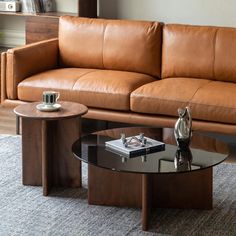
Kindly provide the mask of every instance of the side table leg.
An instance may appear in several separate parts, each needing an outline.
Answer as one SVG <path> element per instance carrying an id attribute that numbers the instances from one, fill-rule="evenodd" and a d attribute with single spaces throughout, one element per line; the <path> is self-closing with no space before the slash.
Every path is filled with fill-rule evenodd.
<path id="1" fill-rule="evenodd" d="M 48 148 L 47 131 L 47 121 L 43 120 L 42 123 L 42 181 L 43 191 L 43 195 L 46 196 L 49 194 L 50 187 L 49 172 L 49 162 L 48 158 L 49 158 L 47 154 L 48 152 Z"/>
<path id="2" fill-rule="evenodd" d="M 148 174 L 142 174 L 142 230 L 147 231 L 148 229 L 148 220 L 150 209 L 150 204 L 151 206 L 150 199 L 150 185 L 149 181 Z"/>
<path id="3" fill-rule="evenodd" d="M 19 135 L 20 133 L 20 118 L 17 114 L 16 116 L 16 134 Z"/>

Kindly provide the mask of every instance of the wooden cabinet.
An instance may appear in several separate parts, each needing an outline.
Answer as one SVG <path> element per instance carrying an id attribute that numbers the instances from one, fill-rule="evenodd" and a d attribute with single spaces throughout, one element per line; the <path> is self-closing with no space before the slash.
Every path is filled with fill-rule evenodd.
<path id="1" fill-rule="evenodd" d="M 26 18 L 25 22 L 25 26 L 26 44 L 35 42 L 56 37 L 57 37 L 58 33 L 58 27 L 59 17 L 63 15 L 71 15 L 83 17 L 97 17 L 97 0 L 77 0 L 78 2 L 78 12 L 76 13 L 57 12 L 41 13 L 35 14 L 16 12 L 18 13 L 4 12 L 0 12 L 0 15 L 17 16 Z"/>
<path id="2" fill-rule="evenodd" d="M 97 0 L 78 0 L 78 16 L 85 17 L 97 17 Z"/>
<path id="3" fill-rule="evenodd" d="M 39 17 L 30 16 L 26 17 L 25 29 L 26 37 L 26 44 L 27 44 L 53 38 L 56 38 L 58 35 L 58 27 L 59 17 Z"/>

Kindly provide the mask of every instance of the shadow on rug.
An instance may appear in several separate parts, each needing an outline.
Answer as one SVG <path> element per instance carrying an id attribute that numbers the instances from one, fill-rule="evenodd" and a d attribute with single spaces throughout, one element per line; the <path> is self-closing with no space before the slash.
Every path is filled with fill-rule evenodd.
<path id="1" fill-rule="evenodd" d="M 222 164 L 214 168 L 214 209 L 209 211 L 197 210 L 159 209 L 154 213 L 151 222 L 149 231 L 144 233 L 141 229 L 141 213 L 139 209 L 93 206 L 87 204 L 87 191 L 86 187 L 87 177 L 87 170 L 86 165 L 83 165 L 83 188 L 71 189 L 54 189 L 49 197 L 42 197 L 42 187 L 37 187 L 23 186 L 21 182 L 21 137 L 4 135 L 0 137 L 0 172 L 1 176 L 0 181 L 0 236 L 15 235 L 28 235 L 32 236 L 43 235 L 57 236 L 84 235 L 100 235 L 104 236 L 113 235 L 133 235 L 201 235 L 236 235 L 236 165 L 232 164 Z"/>

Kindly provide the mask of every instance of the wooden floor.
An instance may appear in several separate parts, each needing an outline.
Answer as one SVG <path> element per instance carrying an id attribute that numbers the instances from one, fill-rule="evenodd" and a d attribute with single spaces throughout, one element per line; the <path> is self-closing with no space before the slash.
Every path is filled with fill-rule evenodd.
<path id="1" fill-rule="evenodd" d="M 12 109 L 6 108 L 0 106 L 0 134 L 16 134 L 16 127 L 15 114 L 14 114 Z"/>
<path id="2" fill-rule="evenodd" d="M 15 135 L 16 133 L 16 122 L 15 115 L 13 111 L 13 109 L 9 108 L 1 107 L 0 105 L 0 134 L 10 134 Z M 236 163 L 236 157 L 232 156 L 232 157 L 227 159 L 227 162 L 234 163 Z"/>

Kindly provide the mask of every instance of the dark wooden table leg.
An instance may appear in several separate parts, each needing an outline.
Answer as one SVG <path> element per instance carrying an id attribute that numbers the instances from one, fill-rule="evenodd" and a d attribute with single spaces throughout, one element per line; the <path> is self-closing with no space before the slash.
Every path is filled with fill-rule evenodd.
<path id="1" fill-rule="evenodd" d="M 24 185 L 37 186 L 42 186 L 42 131 L 41 133 L 42 126 L 42 122 L 41 120 L 37 120 L 25 118 L 21 118 L 21 122 L 22 144 L 22 181 Z"/>
<path id="2" fill-rule="evenodd" d="M 48 148 L 47 125 L 47 121 L 43 120 L 42 123 L 42 181 L 43 191 L 43 195 L 46 196 L 49 194 L 50 188 L 49 171 L 49 158 L 47 154 L 48 154 Z"/>
<path id="3" fill-rule="evenodd" d="M 142 230 L 147 231 L 148 229 L 148 219 L 150 211 L 150 193 L 149 188 L 150 190 L 148 174 L 142 174 Z"/>
<path id="4" fill-rule="evenodd" d="M 159 208 L 170 208 L 193 209 L 205 209 L 210 210 L 213 206 L 213 180 L 212 167 L 204 169 L 185 173 L 181 173 L 153 175 L 153 182 L 152 189 L 153 203 L 154 207 Z"/>
<path id="5" fill-rule="evenodd" d="M 48 149 L 49 161 L 50 175 L 50 179 L 54 187 L 81 187 L 81 162 L 73 156 L 72 149 L 72 144 L 79 138 L 80 134 L 80 130 L 78 118 L 74 118 L 55 121 L 48 121 L 47 130 L 47 136 L 49 140 L 47 142 L 49 145 Z"/>
<path id="6" fill-rule="evenodd" d="M 16 116 L 16 134 L 19 135 L 20 133 L 20 118 L 17 114 Z"/>

